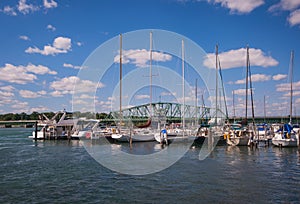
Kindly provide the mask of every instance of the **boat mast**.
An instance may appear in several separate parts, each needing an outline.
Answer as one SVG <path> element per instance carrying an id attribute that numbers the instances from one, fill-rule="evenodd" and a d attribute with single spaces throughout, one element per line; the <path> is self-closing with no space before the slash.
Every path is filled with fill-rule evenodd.
<path id="1" fill-rule="evenodd" d="M 150 33 L 150 91 L 149 89 L 150 93 L 150 119 L 152 116 L 152 42 L 153 44 L 152 39 L 152 35 L 153 35 L 151 31 Z"/>
<path id="2" fill-rule="evenodd" d="M 120 102 L 119 100 L 120 108 L 119 106 L 120 116 L 120 124 L 121 126 L 122 118 L 122 35 L 121 33 L 119 37 L 120 43 L 120 56 L 119 60 L 120 68 L 119 66 L 120 71 L 119 82 L 120 88 L 119 86 L 120 90 L 119 96 Z"/>
<path id="3" fill-rule="evenodd" d="M 265 95 L 264 96 L 264 122 L 266 122 L 266 108 Z"/>
<path id="4" fill-rule="evenodd" d="M 249 69 L 248 65 L 250 64 L 248 64 L 249 58 L 249 48 L 248 45 L 246 49 L 247 49 L 246 65 L 246 104 L 245 115 L 245 119 L 248 124 L 247 120 L 247 116 L 248 102 L 248 75 Z"/>
<path id="5" fill-rule="evenodd" d="M 183 131 L 185 127 L 185 82 L 184 84 L 185 80 L 185 74 L 184 59 L 185 61 L 184 56 L 184 42 L 182 39 L 182 91 L 183 101 L 182 116 L 182 121 Z M 183 132 L 183 137 L 184 135 L 184 130 Z"/>
<path id="6" fill-rule="evenodd" d="M 291 53 L 290 66 L 291 73 L 290 74 L 290 114 L 289 123 L 292 124 L 292 108 L 293 92 L 293 72 L 294 56 L 294 52 L 292 49 Z"/>
<path id="7" fill-rule="evenodd" d="M 198 121 L 197 116 L 198 107 L 197 109 L 198 102 L 197 93 L 197 79 L 196 77 L 195 86 L 195 124 L 196 126 L 198 122 L 196 121 Z"/>
<path id="8" fill-rule="evenodd" d="M 251 75 L 250 64 L 249 51 L 248 54 L 248 69 L 249 73 L 250 89 L 251 102 L 252 114 L 252 118 L 253 128 L 255 124 L 254 117 L 255 113 L 254 115 L 254 102 L 253 95 L 252 80 Z"/>
<path id="9" fill-rule="evenodd" d="M 233 101 L 233 114 L 234 124 L 235 122 L 235 93 L 233 89 L 232 93 Z"/>
<path id="10" fill-rule="evenodd" d="M 215 106 L 216 110 L 215 119 L 215 125 L 217 125 L 217 120 L 218 104 L 218 46 L 217 44 L 215 48 L 216 62 L 216 85 L 215 104 L 216 102 Z"/>

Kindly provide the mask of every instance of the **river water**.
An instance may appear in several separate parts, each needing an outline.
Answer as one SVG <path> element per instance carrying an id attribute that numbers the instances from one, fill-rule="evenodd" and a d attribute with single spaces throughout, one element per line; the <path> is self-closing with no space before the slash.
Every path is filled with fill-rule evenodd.
<path id="1" fill-rule="evenodd" d="M 247 147 L 237 147 L 217 146 L 205 160 L 199 160 L 199 152 L 202 147 L 191 147 L 185 155 L 177 162 L 165 170 L 152 174 L 137 176 L 118 173 L 104 167 L 94 160 L 87 152 L 80 141 L 54 141 L 34 142 L 26 137 L 31 134 L 32 129 L 13 128 L 9 129 L 0 129 L 0 203 L 300 203 L 300 154 L 297 148 L 258 147 L 257 149 L 251 149 Z M 132 147 L 139 153 L 148 152 L 149 148 L 145 150 L 145 142 Z M 126 152 L 128 144 L 121 144 Z M 155 144 L 148 143 L 147 147 Z"/>

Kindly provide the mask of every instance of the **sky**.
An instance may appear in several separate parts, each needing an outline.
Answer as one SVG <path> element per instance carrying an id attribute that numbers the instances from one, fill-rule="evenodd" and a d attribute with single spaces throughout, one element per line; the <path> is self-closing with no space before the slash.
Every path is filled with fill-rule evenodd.
<path id="1" fill-rule="evenodd" d="M 178 34 L 195 43 L 207 53 L 207 59 L 215 59 L 215 46 L 218 45 L 218 49 L 229 116 L 243 116 L 245 109 L 246 47 L 249 47 L 255 115 L 260 116 L 289 116 L 289 91 L 291 75 L 291 51 L 294 50 L 293 73 L 293 115 L 300 115 L 300 0 L 126 0 L 122 1 L 114 0 L 91 0 L 87 1 L 79 0 L 5 0 L 0 2 L 0 24 L 1 28 L 0 37 L 0 114 L 10 113 L 58 111 L 64 109 L 71 111 L 76 103 L 79 108 L 84 101 L 73 101 L 74 87 L 78 87 L 75 92 L 80 94 L 79 98 L 93 98 L 97 112 L 109 112 L 115 99 L 110 90 L 108 95 L 106 91 L 110 87 L 115 87 L 118 82 L 118 57 L 119 53 L 115 52 L 115 62 L 105 74 L 108 78 L 101 79 L 96 85 L 99 90 L 94 97 L 86 94 L 83 87 L 95 85 L 95 81 L 78 77 L 86 68 L 87 60 L 95 51 L 98 47 L 113 39 L 118 47 L 119 34 L 123 34 L 126 43 L 126 33 L 146 29 L 163 30 Z M 125 46 L 123 52 L 130 57 L 123 59 L 125 65 L 135 65 L 136 70 L 149 65 L 149 60 L 143 59 L 149 56 L 149 52 L 144 49 L 135 50 L 136 55 L 132 54 Z M 167 66 L 170 59 L 169 53 L 153 52 L 153 63 L 157 65 L 156 70 L 163 72 L 158 66 L 162 65 Z M 131 105 L 140 105 L 149 101 L 150 93 L 139 89 L 131 99 Z M 162 99 L 174 100 L 164 96 L 165 90 L 156 89 L 152 97 L 154 102 Z M 201 95 L 205 96 L 203 100 L 208 105 L 209 97 L 199 81 L 198 98 L 201 105 Z M 214 65 L 204 60 L 203 66 L 213 71 Z M 178 67 L 172 68 L 180 70 L 181 63 L 173 58 L 174 64 Z M 160 42 L 153 33 L 154 49 Z M 191 79 L 191 90 L 195 87 L 194 79 Z M 191 91 L 186 93 L 187 99 L 193 95 Z M 181 48 L 178 44 L 179 53 Z"/>

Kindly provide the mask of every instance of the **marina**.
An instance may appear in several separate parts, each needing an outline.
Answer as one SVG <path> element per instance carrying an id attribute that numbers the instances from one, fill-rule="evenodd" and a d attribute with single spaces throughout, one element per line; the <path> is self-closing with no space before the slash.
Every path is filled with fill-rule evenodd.
<path id="1" fill-rule="evenodd" d="M 103 167 L 92 158 L 78 140 L 63 140 L 33 141 L 26 138 L 34 129 L 22 128 L 0 129 L 0 168 L 1 174 L 0 187 L 0 203 L 59 203 L 71 202 L 94 203 L 129 203 L 133 202 L 146 203 L 240 203 L 241 199 L 245 203 L 299 203 L 300 176 L 299 172 L 300 162 L 300 153 L 297 147 L 293 148 L 280 148 L 272 146 L 253 149 L 246 146 L 216 146 L 213 152 L 204 160 L 199 160 L 200 146 L 192 146 L 184 156 L 176 163 L 163 171 L 153 174 L 137 176 L 120 174 Z M 133 144 L 133 148 L 129 147 L 128 143 L 114 144 L 108 144 L 114 149 L 119 149 L 130 154 L 143 155 L 163 150 L 161 146 L 154 142 L 142 142 Z M 107 144 L 102 144 L 104 149 Z"/>

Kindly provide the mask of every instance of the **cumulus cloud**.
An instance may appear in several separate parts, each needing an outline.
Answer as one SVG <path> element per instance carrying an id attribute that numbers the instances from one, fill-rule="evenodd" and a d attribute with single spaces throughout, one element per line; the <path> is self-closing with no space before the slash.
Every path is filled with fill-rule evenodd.
<path id="1" fill-rule="evenodd" d="M 53 26 L 54 25 L 48 24 L 46 28 L 49 30 L 54 31 L 57 29 Z"/>
<path id="2" fill-rule="evenodd" d="M 17 16 L 18 13 L 20 13 L 24 15 L 38 11 L 42 8 L 47 9 L 54 8 L 58 6 L 57 4 L 58 3 L 53 0 L 43 0 L 43 5 L 35 5 L 27 3 L 27 0 L 19 0 L 17 4 L 13 6 L 9 6 L 9 5 L 3 7 L 5 8 L 1 9 L 0 8 L 0 12 L 2 12 L 8 15 L 15 16 Z"/>
<path id="3" fill-rule="evenodd" d="M 2 11 L 4 13 L 8 15 L 14 16 L 18 15 L 17 14 L 14 8 L 9 6 L 5 6 Z"/>
<path id="4" fill-rule="evenodd" d="M 35 6 L 31 4 L 26 4 L 26 0 L 20 0 L 18 3 L 17 9 L 19 9 L 17 10 L 23 14 L 27 14 L 31 12 L 33 12 L 39 10 L 39 7 L 37 6 Z"/>
<path id="5" fill-rule="evenodd" d="M 147 64 L 150 60 L 150 51 L 149 51 L 145 49 L 134 49 L 136 50 L 131 49 L 129 50 L 123 50 L 122 53 L 123 57 L 122 59 L 122 63 L 125 64 L 129 63 L 134 64 L 138 67 L 145 67 L 149 66 Z M 166 54 L 159 52 L 154 52 L 156 51 L 152 52 L 152 60 L 154 61 L 158 61 L 162 62 L 169 61 L 172 59 L 172 56 L 168 54 Z M 120 55 L 116 55 L 114 59 L 114 62 L 118 63 L 119 61 Z"/>
<path id="6" fill-rule="evenodd" d="M 28 90 L 20 90 L 19 93 L 23 98 L 37 98 L 41 96 L 46 95 L 46 91 L 41 91 L 35 92 Z"/>
<path id="7" fill-rule="evenodd" d="M 231 50 L 221 53 L 218 54 L 220 60 L 222 69 L 226 69 L 244 67 L 246 66 L 246 57 L 247 53 L 246 48 L 242 48 L 235 50 Z M 274 66 L 278 65 L 278 61 L 270 56 L 267 56 L 261 49 L 249 48 L 249 50 L 250 62 L 251 66 L 256 66 L 267 67 Z M 209 68 L 215 68 L 214 65 L 215 58 L 215 54 L 213 53 L 209 53 L 204 61 L 203 65 Z"/>
<path id="8" fill-rule="evenodd" d="M 26 66 L 21 65 L 17 66 L 10 64 L 5 64 L 5 66 L 4 67 L 0 67 L 0 81 L 4 81 L 12 83 L 23 84 L 29 83 L 32 82 L 37 79 L 36 73 L 37 74 L 41 75 L 46 74 L 51 74 L 53 75 L 58 74 L 54 71 L 52 71 L 47 67 L 40 65 L 34 65 L 30 63 Z"/>
<path id="9" fill-rule="evenodd" d="M 22 35 L 18 37 L 20 38 L 18 39 L 26 40 L 24 41 L 29 41 L 30 39 L 28 36 Z"/>
<path id="10" fill-rule="evenodd" d="M 272 11 L 283 10 L 290 11 L 295 9 L 300 6 L 300 1 L 298 0 L 282 0 L 278 3 L 273 5 L 269 8 L 269 11 L 274 12 Z"/>
<path id="11" fill-rule="evenodd" d="M 44 0 L 43 2 L 43 6 L 47 9 L 53 8 L 57 7 L 57 2 L 56 2 L 53 0 L 47 1 L 49 0 Z"/>
<path id="12" fill-rule="evenodd" d="M 287 77 L 287 75 L 285 74 L 276 74 L 278 75 L 274 75 L 272 78 L 273 80 L 278 81 L 284 79 L 288 78 Z"/>
<path id="13" fill-rule="evenodd" d="M 246 94 L 246 89 L 236 89 L 238 90 L 234 90 L 234 94 L 236 95 L 240 95 L 245 96 Z M 250 93 L 250 91 L 252 90 L 248 89 L 248 93 Z"/>
<path id="14" fill-rule="evenodd" d="M 251 75 L 251 81 L 254 82 L 261 82 L 268 81 L 272 78 L 271 77 L 270 75 L 260 74 L 255 74 Z M 234 83 L 237 84 L 244 84 L 246 83 L 246 79 L 241 79 L 243 80 L 238 80 Z"/>
<path id="15" fill-rule="evenodd" d="M 104 84 L 100 83 L 93 82 L 89 80 L 83 80 L 76 76 L 69 76 L 71 77 L 66 77 L 53 82 L 50 84 L 50 88 L 54 90 L 51 94 L 53 96 L 58 97 L 62 96 L 66 94 L 73 94 L 75 85 L 76 85 L 76 93 L 94 93 L 95 89 L 104 87 Z"/>
<path id="16" fill-rule="evenodd" d="M 82 66 L 78 66 L 67 63 L 65 63 L 64 62 L 63 67 L 77 69 L 82 69 L 86 67 Z"/>
<path id="17" fill-rule="evenodd" d="M 144 99 L 148 99 L 151 97 L 148 95 L 137 95 L 136 94 L 135 99 L 139 100 Z"/>
<path id="18" fill-rule="evenodd" d="M 255 9 L 256 8 L 264 4 L 264 0 L 226 0 L 206 0 L 210 3 L 219 4 L 221 4 L 221 6 L 229 9 L 231 13 L 249 13 Z"/>
<path id="19" fill-rule="evenodd" d="M 290 83 L 284 83 L 276 85 L 276 91 L 281 92 L 291 91 L 290 90 Z M 296 82 L 293 82 L 293 90 L 300 90 L 300 81 Z"/>
<path id="20" fill-rule="evenodd" d="M 71 39 L 66 37 L 58 37 L 54 39 L 53 44 L 54 45 L 45 45 L 43 49 L 40 49 L 36 47 L 30 47 L 25 50 L 26 53 L 38 53 L 44 55 L 54 55 L 62 53 L 66 53 L 71 50 Z"/>
<path id="21" fill-rule="evenodd" d="M 297 10 L 296 10 L 291 13 L 290 14 L 287 20 L 288 20 L 288 21 L 291 26 L 294 26 L 300 24 L 300 9 L 299 9 Z"/>

